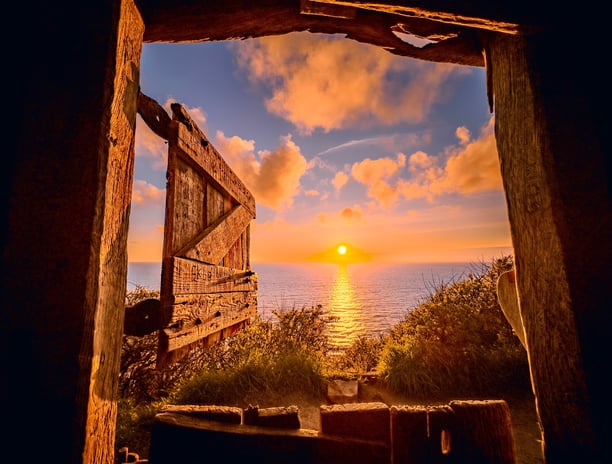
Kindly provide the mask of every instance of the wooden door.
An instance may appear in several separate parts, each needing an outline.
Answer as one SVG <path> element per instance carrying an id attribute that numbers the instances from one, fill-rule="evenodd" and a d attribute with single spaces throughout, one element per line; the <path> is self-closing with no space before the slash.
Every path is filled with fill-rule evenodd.
<path id="1" fill-rule="evenodd" d="M 224 338 L 245 326 L 257 313 L 257 274 L 251 270 L 249 251 L 250 245 L 250 221 L 255 218 L 255 201 L 252 195 L 212 145 L 181 105 L 174 103 L 172 107 L 172 119 L 168 125 L 167 138 L 169 147 L 168 158 L 167 185 L 161 289 L 161 326 L 159 342 L 158 365 L 167 365 L 178 360 L 196 344 L 209 345 Z"/>

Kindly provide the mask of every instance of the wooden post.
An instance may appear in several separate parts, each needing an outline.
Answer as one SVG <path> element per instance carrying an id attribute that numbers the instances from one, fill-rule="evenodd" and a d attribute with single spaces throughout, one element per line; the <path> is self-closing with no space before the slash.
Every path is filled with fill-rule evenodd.
<path id="1" fill-rule="evenodd" d="M 454 426 L 448 442 L 448 449 L 449 455 L 460 456 L 460 459 L 452 462 L 468 462 L 472 464 L 514 464 L 516 460 L 516 451 L 509 408 L 506 402 L 502 400 L 480 400 L 478 401 L 450 401 L 450 408 L 454 414 Z"/>
<path id="2" fill-rule="evenodd" d="M 11 60 L 10 85 L 19 100 L 10 119 L 13 126 L 5 132 L 11 139 L 9 181 L 2 184 L 8 190 L 5 234 L 2 245 L 2 301 L 0 337 L 3 372 L 0 382 L 5 414 L 12 422 L 3 432 L 4 443 L 28 462 L 45 462 L 113 464 L 120 353 L 127 272 L 127 236 L 133 175 L 136 105 L 144 24 L 133 0 L 116 0 L 104 2 L 54 3 L 35 1 L 17 6 L 9 23 L 18 23 L 21 29 L 11 37 L 21 59 Z"/>
<path id="3" fill-rule="evenodd" d="M 404 405 L 396 406 L 390 406 L 391 464 L 410 463 L 423 463 L 427 462 L 428 456 L 428 449 L 427 445 L 428 435 L 428 410 L 426 406 L 415 405 L 415 406 Z"/>
<path id="4" fill-rule="evenodd" d="M 604 122 L 599 93 L 607 90 L 602 77 L 596 69 L 585 69 L 573 58 L 589 57 L 588 50 L 569 42 L 564 28 L 557 33 L 549 31 L 532 36 L 495 35 L 487 46 L 487 66 L 494 98 L 496 134 L 514 247 L 517 285 L 534 392 L 543 433 L 546 462 L 602 462 L 609 426 L 609 378 L 607 365 L 602 363 L 603 353 L 608 352 L 611 322 L 609 278 L 611 216 L 609 167 L 602 142 Z M 589 30 L 585 32 L 591 43 L 598 43 Z"/>

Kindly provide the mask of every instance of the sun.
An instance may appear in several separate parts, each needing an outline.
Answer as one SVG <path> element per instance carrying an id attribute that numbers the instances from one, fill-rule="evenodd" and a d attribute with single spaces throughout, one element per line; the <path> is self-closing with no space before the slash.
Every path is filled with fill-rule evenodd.
<path id="1" fill-rule="evenodd" d="M 367 253 L 351 244 L 344 242 L 337 243 L 318 253 L 311 255 L 308 259 L 309 261 L 322 262 L 346 265 L 346 264 L 361 263 L 371 261 L 371 256 Z"/>

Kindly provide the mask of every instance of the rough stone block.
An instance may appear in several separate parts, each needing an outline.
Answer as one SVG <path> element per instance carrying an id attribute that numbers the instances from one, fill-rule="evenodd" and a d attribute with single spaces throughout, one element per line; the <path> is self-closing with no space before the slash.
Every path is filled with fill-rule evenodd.
<path id="1" fill-rule="evenodd" d="M 416 406 L 402 405 L 400 406 L 391 406 L 390 411 L 391 437 L 391 462 L 426 462 L 428 457 L 428 411 L 426 406 Z"/>
<path id="2" fill-rule="evenodd" d="M 299 429 L 301 426 L 299 418 L 299 408 L 296 406 L 265 408 L 261 409 L 256 406 L 250 406 L 244 410 L 243 419 L 244 425 L 251 425 L 265 427 L 272 427 L 288 429 Z"/>
<path id="3" fill-rule="evenodd" d="M 354 403 L 358 401 L 358 380 L 347 380 L 333 379 L 328 382 L 327 393 L 327 397 L 330 402 L 338 404 L 347 403 Z"/>
<path id="4" fill-rule="evenodd" d="M 272 427 L 262 427 L 240 424 L 226 424 L 213 421 L 198 419 L 184 414 L 168 413 L 158 413 L 155 418 L 151 433 L 151 444 L 148 462 L 158 464 L 199 463 L 219 461 L 255 464 L 380 464 L 389 462 L 389 449 L 384 442 L 358 440 L 345 437 L 320 434 L 316 431 L 300 429 L 290 430 Z"/>
<path id="5" fill-rule="evenodd" d="M 330 405 L 323 405 L 320 407 L 321 421 L 321 432 L 327 434 L 340 435 L 359 439 L 379 441 L 390 443 L 390 415 L 389 408 L 385 403 L 379 402 L 361 403 Z"/>
<path id="6" fill-rule="evenodd" d="M 208 405 L 167 405 L 162 408 L 160 412 L 165 412 L 182 414 L 201 419 L 211 420 L 224 423 L 239 424 L 242 422 L 242 409 L 237 407 Z"/>

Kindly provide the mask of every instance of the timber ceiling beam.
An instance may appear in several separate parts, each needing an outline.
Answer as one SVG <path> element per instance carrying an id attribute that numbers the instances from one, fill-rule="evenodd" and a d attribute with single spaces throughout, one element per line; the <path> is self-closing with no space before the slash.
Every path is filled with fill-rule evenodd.
<path id="1" fill-rule="evenodd" d="M 403 15 L 352 6 L 348 4 L 330 4 L 305 0 L 261 0 L 256 2 L 241 0 L 183 0 L 179 1 L 163 0 L 141 0 L 140 4 L 145 23 L 144 43 L 163 42 L 181 43 L 211 41 L 238 40 L 303 31 L 315 33 L 344 34 L 347 38 L 380 47 L 394 54 L 428 61 L 449 63 L 472 66 L 484 66 L 481 41 L 483 30 L 433 20 L 423 17 Z M 422 47 L 414 46 L 400 39 L 395 33 L 406 33 L 432 42 Z"/>
<path id="2" fill-rule="evenodd" d="M 526 33 L 536 29 L 536 24 L 541 23 L 541 19 L 549 15 L 542 13 L 544 9 L 538 9 L 535 4 L 519 0 L 512 2 L 505 2 L 485 0 L 480 1 L 476 0 L 461 2 L 450 0 L 368 0 L 311 0 L 311 3 L 325 4 L 337 7 L 350 7 L 390 14 L 422 19 L 440 23 L 512 34 Z"/>

